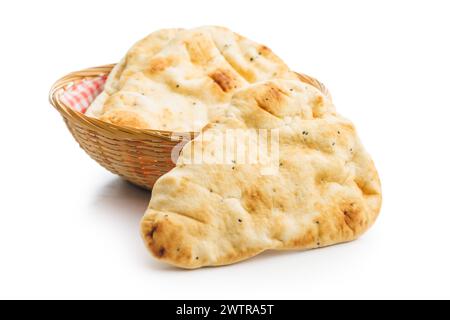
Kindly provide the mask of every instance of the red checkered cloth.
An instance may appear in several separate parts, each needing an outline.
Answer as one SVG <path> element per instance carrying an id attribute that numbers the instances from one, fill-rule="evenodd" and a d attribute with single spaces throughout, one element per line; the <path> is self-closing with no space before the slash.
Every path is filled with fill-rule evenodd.
<path id="1" fill-rule="evenodd" d="M 78 112 L 85 113 L 88 108 L 98 95 L 103 91 L 107 77 L 106 75 L 99 77 L 90 79 L 86 79 L 72 85 L 66 88 L 61 94 L 60 98 L 61 102 L 65 104 Z"/>

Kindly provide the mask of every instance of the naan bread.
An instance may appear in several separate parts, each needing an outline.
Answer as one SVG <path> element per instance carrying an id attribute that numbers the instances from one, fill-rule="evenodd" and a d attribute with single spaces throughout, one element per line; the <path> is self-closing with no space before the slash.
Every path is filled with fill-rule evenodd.
<path id="1" fill-rule="evenodd" d="M 298 81 L 274 80 L 251 86 L 237 93 L 233 98 L 226 114 L 218 123 L 209 125 L 195 140 L 185 146 L 176 168 L 158 180 L 153 190 L 151 202 L 141 224 L 141 232 L 147 246 L 155 257 L 176 266 L 189 269 L 230 264 L 252 257 L 266 250 L 309 249 L 327 246 L 356 239 L 375 222 L 381 207 L 381 189 L 377 172 L 371 159 L 364 149 L 351 122 L 337 115 L 331 101 L 314 88 Z M 223 150 L 221 133 L 231 129 L 279 129 L 279 170 L 271 175 L 264 174 L 264 168 L 258 164 L 188 164 L 193 153 L 203 151 L 206 160 L 219 150 Z M 248 139 L 237 142 L 251 148 L 255 141 Z M 226 147 L 228 156 L 233 156 L 237 150 Z"/>
<path id="2" fill-rule="evenodd" d="M 253 83 L 275 78 L 292 79 L 297 78 L 282 61 L 266 47 L 249 40 L 227 29 L 219 27 L 204 27 L 190 30 L 173 29 L 158 31 L 137 43 L 114 69 L 108 78 L 105 89 L 88 110 L 87 115 L 118 125 L 159 130 L 181 132 L 198 132 L 206 125 L 224 114 L 232 96 L 236 91 Z"/>

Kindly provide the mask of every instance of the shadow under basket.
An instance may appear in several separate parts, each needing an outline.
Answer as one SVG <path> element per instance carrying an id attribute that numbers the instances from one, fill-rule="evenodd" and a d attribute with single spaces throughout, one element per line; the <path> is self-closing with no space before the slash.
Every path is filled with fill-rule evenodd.
<path id="1" fill-rule="evenodd" d="M 107 65 L 71 73 L 57 81 L 52 87 L 50 93 L 50 102 L 62 116 L 69 130 L 82 149 L 92 158 L 109 171 L 138 186 L 151 190 L 157 179 L 176 166 L 171 158 L 177 158 L 182 146 L 195 137 L 198 133 L 178 133 L 167 131 L 140 129 L 119 126 L 86 116 L 83 112 L 76 110 L 66 101 L 61 98 L 67 90 L 85 81 L 107 76 L 115 65 Z M 299 78 L 304 82 L 314 86 L 326 95 L 330 96 L 325 86 L 314 78 L 299 73 Z"/>

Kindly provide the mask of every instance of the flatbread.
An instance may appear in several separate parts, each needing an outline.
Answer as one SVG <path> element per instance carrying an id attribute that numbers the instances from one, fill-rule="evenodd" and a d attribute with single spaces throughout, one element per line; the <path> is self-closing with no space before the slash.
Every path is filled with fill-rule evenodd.
<path id="1" fill-rule="evenodd" d="M 209 125 L 197 138 L 184 147 L 177 167 L 159 179 L 154 187 L 151 202 L 141 224 L 142 237 L 153 256 L 172 265 L 190 269 L 208 266 L 226 265 L 250 258 L 266 250 L 304 250 L 328 246 L 356 239 L 375 222 L 381 207 L 381 187 L 377 172 L 371 158 L 364 149 L 351 122 L 338 115 L 330 100 L 313 87 L 298 81 L 273 80 L 251 86 L 236 93 L 232 100 L 227 112 L 217 123 Z M 219 150 L 223 150 L 222 137 L 223 132 L 233 129 L 266 129 L 279 131 L 279 171 L 267 175 L 262 164 L 191 164 L 194 153 L 202 152 L 206 160 Z M 239 142 L 250 149 L 255 142 L 250 138 Z M 225 148 L 225 155 L 236 157 L 236 148 Z"/>
<path id="2" fill-rule="evenodd" d="M 138 128 L 182 132 L 198 132 L 207 124 L 222 116 L 225 112 L 234 93 L 250 84 L 275 78 L 295 79 L 296 75 L 266 46 L 258 44 L 222 27 L 204 27 L 190 30 L 174 29 L 163 30 L 153 33 L 133 46 L 126 56 L 114 69 L 108 78 L 104 92 L 96 99 L 86 114 L 114 124 Z"/>

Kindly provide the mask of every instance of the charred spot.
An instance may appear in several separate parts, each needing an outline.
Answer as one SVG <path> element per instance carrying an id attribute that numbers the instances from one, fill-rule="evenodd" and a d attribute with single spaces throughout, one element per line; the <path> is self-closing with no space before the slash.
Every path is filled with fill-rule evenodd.
<path id="1" fill-rule="evenodd" d="M 155 227 L 154 225 L 148 233 L 147 232 L 147 237 L 151 239 L 153 239 L 154 235 L 158 228 L 158 227 L 156 224 Z"/>
<path id="2" fill-rule="evenodd" d="M 237 87 L 234 82 L 236 81 L 234 79 L 227 70 L 223 70 L 219 69 L 209 75 L 210 78 L 220 87 L 223 92 L 228 92 Z"/>
<path id="3" fill-rule="evenodd" d="M 166 251 L 167 250 L 163 247 L 161 247 L 158 252 L 158 257 L 161 258 L 165 255 Z"/>

